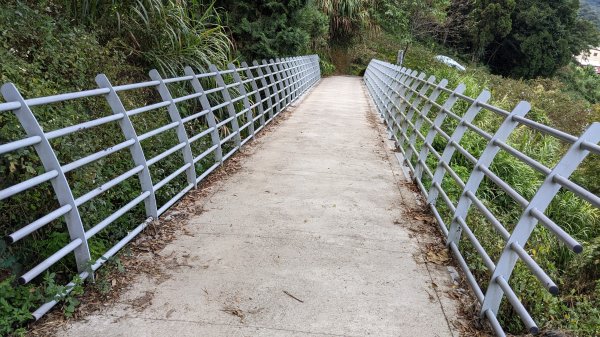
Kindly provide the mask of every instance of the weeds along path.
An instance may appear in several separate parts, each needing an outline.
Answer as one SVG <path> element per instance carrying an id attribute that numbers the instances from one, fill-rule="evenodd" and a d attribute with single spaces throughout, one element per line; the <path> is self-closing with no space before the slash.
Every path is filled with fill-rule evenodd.
<path id="1" fill-rule="evenodd" d="M 157 253 L 164 258 L 156 261 L 175 261 L 161 266 L 166 277 L 138 276 L 116 304 L 69 324 L 56 333 L 62 336 L 302 336 L 456 336 L 458 306 L 447 291 L 455 288 L 444 264 L 449 263 L 443 245 L 430 230 L 429 218 L 419 213 L 416 199 L 384 137 L 385 133 L 370 105 L 360 77 L 342 77 L 325 78 L 271 134 L 257 140 L 242 160 L 240 169 L 221 183 L 218 191 L 197 204 L 205 206 L 185 224 L 185 233 Z"/>

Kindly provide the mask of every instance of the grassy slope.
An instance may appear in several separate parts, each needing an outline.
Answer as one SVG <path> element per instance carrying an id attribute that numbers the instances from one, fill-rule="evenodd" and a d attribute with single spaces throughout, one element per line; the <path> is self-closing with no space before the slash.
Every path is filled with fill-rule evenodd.
<path id="1" fill-rule="evenodd" d="M 580 0 L 580 15 L 585 18 L 593 22 L 600 28 L 600 0 Z"/>

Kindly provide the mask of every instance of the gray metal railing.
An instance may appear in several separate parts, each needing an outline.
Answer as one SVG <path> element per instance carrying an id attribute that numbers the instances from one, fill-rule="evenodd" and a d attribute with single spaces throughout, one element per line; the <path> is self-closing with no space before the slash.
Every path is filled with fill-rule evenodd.
<path id="1" fill-rule="evenodd" d="M 10 202 L 10 197 L 50 181 L 60 207 L 8 235 L 6 239 L 11 244 L 23 239 L 55 220 L 64 217 L 70 238 L 69 243 L 20 276 L 19 283 L 26 284 L 68 255 L 74 253 L 80 279 L 93 278 L 93 273 L 120 249 L 147 227 L 151 220 L 156 219 L 251 139 L 288 106 L 319 81 L 320 75 L 318 55 L 306 56 L 255 62 L 250 66 L 243 62 L 238 69 L 231 63 L 226 71 L 211 65 L 208 73 L 196 73 L 189 67 L 185 69 L 185 76 L 163 79 L 156 70 L 150 71 L 150 81 L 139 83 L 114 86 L 103 73 L 96 77 L 97 89 L 37 98 L 25 99 L 11 82 L 3 85 L 1 91 L 7 103 L 0 104 L 0 113 L 14 113 L 26 134 L 25 138 L 0 145 L 0 156 L 29 147 L 33 147 L 43 166 L 45 172 L 0 191 L 0 202 Z M 90 98 L 105 98 L 111 110 L 110 115 L 52 131 L 43 130 L 31 107 Z M 126 140 L 69 163 L 61 163 L 50 140 L 104 125 L 116 122 Z M 77 198 L 65 174 L 79 169 L 117 152 L 128 150 L 135 166 Z M 80 212 L 81 206 L 137 174 L 141 188 L 138 196 L 97 224 L 84 224 Z M 145 206 L 146 219 L 99 258 L 92 262 L 88 240 L 141 203 Z M 132 121 L 133 116 L 150 113 L 158 109 L 167 109 L 171 122 L 139 135 Z M 149 159 L 140 143 L 170 130 L 176 133 L 178 144 Z M 127 110 L 121 96 L 130 90 L 157 90 L 160 102 Z M 184 164 L 159 181 L 154 181 L 152 177 L 153 166 L 160 161 L 169 161 L 176 154 L 182 157 Z M 186 183 L 184 188 L 162 205 L 157 202 L 156 192 L 185 172 Z M 202 110 L 183 117 L 178 108 L 178 104 L 195 100 Z M 191 92 L 175 98 L 169 85 L 186 84 Z M 200 139 L 210 137 L 210 147 L 196 154 L 192 145 Z M 57 303 L 57 299 L 44 304 L 32 314 L 37 320 Z M 215 162 L 207 169 L 199 171 L 196 164 L 211 154 Z M 217 110 L 224 110 L 228 116 L 220 121 L 214 117 Z M 186 123 L 201 121 L 202 128 L 187 128 Z M 75 286 L 72 281 L 67 287 L 67 293 Z"/>
<path id="2" fill-rule="evenodd" d="M 576 240 L 544 213 L 561 188 L 570 191 L 596 208 L 600 208 L 600 198 L 569 179 L 570 176 L 590 153 L 600 155 L 600 123 L 593 123 L 579 138 L 526 118 L 531 105 L 522 101 L 510 112 L 487 103 L 492 95 L 484 90 L 475 99 L 464 95 L 466 87 L 463 83 L 452 89 L 447 88 L 448 80 L 438 81 L 432 76 L 427 79 L 425 74 L 378 60 L 372 60 L 365 73 L 364 79 L 378 111 L 387 126 L 390 138 L 394 139 L 404 159 L 447 240 L 448 247 L 456 258 L 481 305 L 481 317 L 486 317 L 497 336 L 506 335 L 497 318 L 502 299 L 506 298 L 531 333 L 538 333 L 538 327 L 508 282 L 517 261 L 520 260 L 551 294 L 558 294 L 557 285 L 526 251 L 525 247 L 536 225 L 540 223 L 573 252 L 580 253 L 583 248 Z M 509 137 L 521 126 L 569 144 L 568 149 L 560 161 L 552 167 L 548 167 L 537 160 L 509 145 Z M 492 171 L 491 164 L 501 150 L 544 176 L 543 182 L 532 198 L 526 199 L 512 186 Z M 517 224 L 503 224 L 476 194 L 484 179 L 499 187 L 523 209 Z M 473 222 L 466 219 L 473 205 L 504 241 L 504 248 L 496 262 L 492 259 L 475 234 Z M 463 232 L 491 276 L 484 291 L 458 248 Z M 477 157 L 460 144 L 467 132 L 479 136 L 486 145 Z M 465 182 L 450 165 L 456 151 L 473 167 Z M 500 120 L 494 133 L 484 130 L 473 121 L 486 110 Z M 455 204 L 442 186 L 446 176 L 459 187 L 460 196 Z M 443 151 L 436 150 L 434 142 L 436 138 L 444 140 Z M 462 116 L 452 111 L 460 103 L 466 111 Z M 441 214 L 442 210 L 449 214 L 449 225 L 445 223 Z"/>

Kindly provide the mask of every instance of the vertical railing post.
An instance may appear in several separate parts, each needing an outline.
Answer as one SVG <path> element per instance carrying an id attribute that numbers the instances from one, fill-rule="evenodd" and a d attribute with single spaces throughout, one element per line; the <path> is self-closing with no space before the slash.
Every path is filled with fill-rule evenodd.
<path id="1" fill-rule="evenodd" d="M 308 76 L 306 81 L 307 87 L 309 87 L 318 80 L 317 77 L 319 77 L 318 72 L 320 73 L 320 66 L 318 61 L 316 61 L 316 55 L 315 57 L 311 57 L 305 60 L 309 76 Z"/>
<path id="2" fill-rule="evenodd" d="M 306 57 L 308 58 L 303 58 L 303 60 L 306 72 L 305 76 L 303 80 L 304 87 L 304 91 L 308 90 L 308 89 L 311 85 L 312 81 L 316 74 L 313 73 L 315 72 L 314 65 L 314 58 L 312 57 Z"/>
<path id="3" fill-rule="evenodd" d="M 535 214 L 543 214 L 563 186 L 555 181 L 559 178 L 568 179 L 588 155 L 589 151 L 582 148 L 584 142 L 596 144 L 600 143 L 600 123 L 594 123 L 586 130 L 570 148 L 547 176 L 542 184 L 523 212 L 521 217 L 514 228 L 497 263 L 490 280 L 481 309 L 481 314 L 485 315 L 487 311 L 493 312 L 493 316 L 497 315 L 504 292 L 500 283 L 508 283 L 515 265 L 519 257 L 512 247 L 516 244 L 524 248 L 538 221 Z"/>
<path id="4" fill-rule="evenodd" d="M 389 83 L 385 83 L 380 77 L 378 80 L 386 91 L 381 90 L 387 99 L 387 101 L 383 103 L 384 108 L 383 117 L 386 122 L 388 131 L 388 138 L 393 139 L 397 142 L 398 140 L 394 125 L 397 108 L 393 99 L 393 97 L 400 97 L 404 94 L 402 92 L 404 89 L 404 82 L 409 78 L 410 70 L 405 68 L 399 72 L 387 74 L 385 71 L 379 68 L 377 70 L 383 74 L 389 76 Z"/>
<path id="5" fill-rule="evenodd" d="M 383 111 L 381 97 L 379 93 L 380 92 L 377 88 L 378 82 L 377 84 L 377 79 L 375 76 L 375 68 L 378 66 L 376 65 L 373 60 L 371 63 L 372 65 L 369 75 L 368 87 L 370 87 L 372 92 L 375 105 L 380 116 L 379 116 L 382 121 L 385 121 L 385 115 Z M 386 127 L 387 129 L 387 124 Z"/>
<path id="6" fill-rule="evenodd" d="M 315 60 L 316 54 L 315 57 L 311 56 L 306 58 L 304 58 L 305 66 L 307 71 L 307 75 L 308 75 L 305 80 L 305 91 L 312 85 L 311 83 L 314 77 L 316 77 L 314 64 L 315 64 Z M 320 70 L 320 65 L 319 67 L 319 72 Z M 318 60 L 317 63 L 318 65 Z"/>
<path id="7" fill-rule="evenodd" d="M 396 96 L 400 101 L 393 102 L 396 108 L 394 114 L 392 115 L 392 119 L 394 122 L 392 126 L 392 133 L 396 136 L 395 138 L 399 140 L 405 137 L 404 130 L 400 125 L 404 125 L 405 121 L 405 115 L 404 111 L 407 104 L 412 96 L 412 91 L 408 90 L 415 86 L 418 86 L 419 82 L 417 79 L 418 71 L 415 70 L 411 73 L 409 73 L 405 80 L 400 82 L 403 87 L 395 92 Z M 397 135 L 399 131 L 401 135 L 400 139 Z M 398 146 L 400 143 L 398 140 Z"/>
<path id="8" fill-rule="evenodd" d="M 85 235 L 85 231 L 80 214 L 71 189 L 58 158 L 37 119 L 34 115 L 17 88 L 11 83 L 7 83 L 2 86 L 1 90 L 2 94 L 7 102 L 16 102 L 20 103 L 21 107 L 13 111 L 28 137 L 37 136 L 41 138 L 40 142 L 34 145 L 35 150 L 46 172 L 55 171 L 58 175 L 50 181 L 60 206 L 68 205 L 71 209 L 64 216 L 71 242 L 79 239 L 81 242 L 74 251 L 78 272 L 82 273 L 88 270 L 91 257 L 87 240 Z"/>
<path id="9" fill-rule="evenodd" d="M 447 115 L 445 111 L 450 111 L 458 99 L 458 95 L 463 93 L 466 89 L 466 84 L 460 83 L 450 94 L 442 106 L 442 109 L 439 109 L 436 117 L 433 123 L 434 125 L 430 126 L 429 131 L 419 154 L 417 165 L 415 165 L 415 170 L 414 175 L 415 179 L 421 181 L 422 176 L 428 155 L 429 155 L 429 147 L 426 145 L 432 145 L 435 138 L 437 136 L 438 130 L 442 125 Z"/>
<path id="10" fill-rule="evenodd" d="M 290 63 L 290 58 L 285 58 L 281 60 L 282 64 L 281 64 L 284 71 L 284 77 L 286 80 L 284 81 L 286 89 L 286 96 L 288 97 L 287 101 L 289 106 L 294 99 L 293 98 L 293 71 L 291 61 Z"/>
<path id="11" fill-rule="evenodd" d="M 243 98 L 242 99 L 244 106 L 247 110 L 245 114 L 246 119 L 246 123 L 249 123 L 248 127 L 249 136 L 250 138 L 254 137 L 255 133 L 253 118 L 253 114 L 250 102 L 249 102 L 247 93 L 244 85 L 235 65 L 231 64 L 228 64 L 228 69 L 233 71 L 232 74 L 234 81 L 238 83 L 238 89 L 240 94 Z"/>
<path id="12" fill-rule="evenodd" d="M 283 80 L 281 76 L 281 71 L 279 70 L 278 61 L 271 59 L 269 61 L 273 70 L 272 74 L 275 75 L 275 79 L 276 79 L 274 87 L 276 88 L 276 93 L 275 97 L 277 97 L 277 109 L 274 114 L 276 117 L 279 113 L 285 109 L 285 96 L 281 96 L 284 92 Z"/>
<path id="13" fill-rule="evenodd" d="M 158 218 L 158 212 L 156 198 L 154 191 L 152 180 L 144 152 L 134 127 L 118 95 L 115 91 L 108 78 L 103 74 L 99 74 L 95 80 L 99 87 L 106 88 L 110 90 L 106 97 L 109 106 L 114 114 L 122 114 L 123 118 L 119 122 L 120 128 L 126 139 L 132 139 L 136 141 L 130 148 L 130 153 L 135 164 L 144 166 L 144 169 L 138 174 L 141 188 L 143 192 L 150 192 L 149 197 L 144 200 L 147 217 Z"/>
<path id="14" fill-rule="evenodd" d="M 279 68 L 279 72 L 281 73 L 281 77 L 283 90 L 284 105 L 282 109 L 283 110 L 289 106 L 290 104 L 290 87 L 288 71 L 287 63 L 286 63 L 285 59 L 277 59 L 278 66 Z"/>
<path id="15" fill-rule="evenodd" d="M 402 102 L 400 104 L 400 113 L 405 114 L 406 109 L 412 104 L 411 100 L 415 95 L 415 91 L 416 93 L 418 87 L 422 84 L 424 79 L 426 75 L 423 71 L 417 77 L 415 73 L 411 74 L 416 76 L 414 77 L 411 76 L 410 80 L 413 84 L 407 84 L 405 89 Z M 416 99 L 419 97 L 415 98 Z"/>
<path id="16" fill-rule="evenodd" d="M 418 109 L 418 107 L 422 100 L 422 96 L 424 96 L 431 87 L 436 78 L 432 75 L 421 87 L 419 91 L 415 94 L 413 90 L 410 94 L 416 95 L 413 101 L 409 103 L 407 99 L 406 104 L 408 107 L 406 111 L 404 124 L 402 124 L 401 132 L 405 135 L 399 145 L 401 148 L 405 148 L 405 143 L 411 139 L 408 136 L 409 128 L 414 116 L 414 114 Z M 423 72 L 419 77 L 419 82 L 421 83 L 425 76 Z M 418 83 L 411 88 L 416 91 L 418 87 Z M 410 136 L 415 134 L 414 129 Z M 410 146 L 407 147 L 410 148 Z"/>
<path id="17" fill-rule="evenodd" d="M 303 76 L 303 79 L 304 91 L 308 90 L 308 87 L 310 87 L 310 84 L 309 84 L 312 80 L 313 76 L 314 64 L 314 57 L 310 56 L 302 58 L 303 64 L 304 64 L 305 76 Z"/>
<path id="18" fill-rule="evenodd" d="M 473 121 L 482 108 L 482 106 L 478 103 L 486 103 L 491 97 L 491 93 L 484 89 L 474 101 L 461 119 L 450 138 L 442 154 L 435 171 L 430 190 L 428 194 L 428 204 L 434 205 L 442 185 L 446 170 L 442 163 L 450 165 L 450 162 L 457 148 L 452 144 L 459 144 L 462 138 L 468 129 L 468 128 L 465 122 L 469 123 Z"/>
<path id="19" fill-rule="evenodd" d="M 307 68 L 306 57 L 299 57 L 297 61 L 300 67 L 299 69 L 298 86 L 299 93 L 298 96 L 300 96 L 304 94 L 306 86 L 305 85 L 305 80 L 308 74 L 307 73 Z"/>
<path id="20" fill-rule="evenodd" d="M 388 79 L 389 83 L 383 81 L 382 77 L 374 74 L 374 79 L 373 83 L 376 88 L 375 91 L 379 93 L 377 96 L 378 97 L 381 116 L 385 122 L 388 133 L 388 139 L 392 139 L 396 140 L 396 138 L 392 131 L 392 126 L 393 122 L 392 117 L 392 111 L 395 107 L 390 95 L 394 95 L 397 93 L 393 93 L 395 87 L 400 85 L 398 81 L 401 79 L 404 74 L 400 73 L 401 74 L 394 74 L 394 76 Z M 384 71 L 376 66 L 375 69 L 384 75 L 388 75 Z"/>
<path id="21" fill-rule="evenodd" d="M 422 127 L 424 122 L 430 111 L 433 104 L 438 98 L 441 93 L 443 88 L 447 87 L 448 81 L 445 79 L 439 82 L 425 102 L 425 104 L 418 115 L 414 125 L 416 131 L 420 131 Z M 413 155 L 411 146 L 406 151 L 406 160 L 410 161 Z M 417 137 L 417 135 L 415 131 L 411 136 L 409 142 L 414 145 Z M 435 77 L 431 76 L 432 84 L 435 80 Z"/>
<path id="22" fill-rule="evenodd" d="M 375 61 L 371 60 L 365 72 L 364 79 L 365 84 L 372 98 L 375 105 L 376 109 L 379 114 L 382 120 L 383 116 L 380 108 L 375 89 L 374 88 L 373 79 L 372 77 L 373 69 L 375 66 Z"/>
<path id="23" fill-rule="evenodd" d="M 290 61 L 292 66 L 291 70 L 293 75 L 292 80 L 293 78 L 292 89 L 293 95 L 292 100 L 295 101 L 297 100 L 300 94 L 300 79 L 302 75 L 301 70 L 302 72 L 302 68 L 298 57 L 293 57 L 295 58 L 290 58 Z"/>
<path id="24" fill-rule="evenodd" d="M 405 69 L 405 72 L 398 73 L 387 68 L 382 68 L 384 69 L 379 71 L 388 78 L 386 83 L 385 78 L 381 80 L 382 86 L 388 91 L 385 95 L 388 101 L 387 102 L 386 107 L 388 114 L 388 125 L 390 133 L 395 140 L 397 147 L 399 144 L 397 119 L 400 111 L 400 106 L 398 102 L 403 102 L 404 95 L 406 90 L 406 82 L 411 81 L 410 74 L 413 72 L 409 69 Z"/>
<path id="25" fill-rule="evenodd" d="M 280 66 L 283 72 L 284 80 L 284 84 L 286 100 L 286 107 L 290 105 L 292 101 L 292 90 L 291 81 L 292 79 L 291 74 L 291 70 L 292 72 L 290 65 L 289 60 L 290 59 L 286 58 L 281 60 L 281 62 Z"/>
<path id="26" fill-rule="evenodd" d="M 210 132 L 211 138 L 211 142 L 213 146 L 216 146 L 216 149 L 214 153 L 215 162 L 223 164 L 223 156 L 221 142 L 219 132 L 214 114 L 212 107 L 204 90 L 198 78 L 192 68 L 188 66 L 184 70 L 186 75 L 192 77 L 191 82 L 192 87 L 196 93 L 201 94 L 198 98 L 202 109 L 208 111 L 206 115 L 206 119 L 208 127 L 214 130 Z"/>
<path id="27" fill-rule="evenodd" d="M 410 75 L 413 71 L 407 68 L 403 68 L 398 72 L 392 71 L 388 69 L 389 73 L 394 75 L 388 75 L 391 76 L 390 83 L 386 88 L 391 97 L 403 97 L 404 93 L 406 89 L 405 82 L 410 81 Z M 381 72 L 385 74 L 384 70 L 378 69 Z M 379 66 L 383 67 L 382 65 Z"/>
<path id="28" fill-rule="evenodd" d="M 221 91 L 224 102 L 230 102 L 227 105 L 227 110 L 230 118 L 233 117 L 231 123 L 233 131 L 235 135 L 234 137 L 235 141 L 236 147 L 241 147 L 241 137 L 237 115 L 235 107 L 230 94 L 220 70 L 212 63 L 209 67 L 209 71 L 216 73 L 215 78 L 217 86 L 222 87 Z"/>
<path id="29" fill-rule="evenodd" d="M 254 96 L 256 107 L 258 111 L 259 118 L 259 122 L 261 127 L 265 125 L 264 110 L 262 100 L 257 82 L 255 77 L 252 71 L 246 62 L 242 62 L 241 66 L 245 69 L 246 77 L 251 80 L 250 82 L 252 89 L 254 92 Z M 254 65 L 257 66 L 257 64 Z M 254 121 L 253 124 L 254 126 Z"/>
<path id="30" fill-rule="evenodd" d="M 425 76 L 425 73 L 421 73 L 418 78 L 415 78 L 418 72 L 414 71 L 405 79 L 406 83 L 401 83 L 402 87 L 398 92 L 400 93 L 397 97 L 401 101 L 396 104 L 397 108 L 394 117 L 394 122 L 395 133 L 396 135 L 399 131 L 401 136 L 398 140 L 398 146 L 403 149 L 403 145 L 407 137 L 408 121 L 408 114 L 405 109 L 411 104 L 410 100 L 413 96 L 414 92 L 421 82 L 418 80 L 422 80 Z M 389 69 L 393 72 L 395 70 Z"/>
<path id="31" fill-rule="evenodd" d="M 274 108 L 272 98 L 273 91 L 271 90 L 269 85 L 269 81 L 266 80 L 268 76 L 270 80 L 270 72 L 267 66 L 265 66 L 266 61 L 264 59 L 262 62 L 263 66 L 260 66 L 256 60 L 252 62 L 254 66 L 257 66 L 257 72 L 260 78 L 263 89 L 264 87 L 263 93 L 267 104 L 268 110 L 268 117 L 264 124 L 266 124 L 272 120 L 274 112 Z M 262 69 L 263 67 L 266 69 L 266 73 L 263 73 Z M 263 104 L 261 99 L 261 106 Z M 264 117 L 264 111 L 263 113 L 263 119 Z"/>
<path id="32" fill-rule="evenodd" d="M 268 63 L 265 59 L 262 62 L 266 69 L 269 80 L 269 87 L 271 91 L 270 99 L 272 104 L 273 103 L 272 99 L 276 99 L 273 105 L 273 109 L 271 109 L 271 113 L 269 115 L 269 122 L 279 113 L 279 93 L 277 88 L 279 84 L 273 72 L 272 63 L 274 62 L 272 59 Z"/>
<path id="33" fill-rule="evenodd" d="M 185 143 L 185 146 L 181 149 L 185 163 L 191 165 L 186 171 L 186 176 L 188 184 L 192 184 L 197 188 L 195 164 L 188 136 L 178 108 L 174 102 L 170 91 L 157 70 L 155 68 L 149 72 L 149 75 L 152 80 L 159 81 L 159 83 L 156 87 L 162 100 L 166 102 L 171 102 L 167 108 L 171 121 L 179 123 L 176 131 L 179 143 Z"/>
<path id="34" fill-rule="evenodd" d="M 519 124 L 517 121 L 513 120 L 514 116 L 524 117 L 530 110 L 530 104 L 526 102 L 520 102 L 505 119 L 485 148 L 474 167 L 462 193 L 459 199 L 449 230 L 447 244 L 455 243 L 458 247 L 462 231 L 458 218 L 465 220 L 472 202 L 471 198 L 466 193 L 476 194 L 479 187 L 485 176 L 484 172 L 479 168 L 484 167 L 486 168 L 490 166 L 498 152 L 500 151 L 500 147 L 495 143 L 498 141 L 505 142 Z"/>
<path id="35" fill-rule="evenodd" d="M 392 89 L 384 83 L 379 75 L 375 74 L 375 71 L 382 72 L 382 70 L 378 68 L 378 64 L 375 64 L 373 73 L 372 82 L 373 89 L 376 94 L 376 104 L 380 113 L 380 117 L 382 118 L 385 123 L 386 129 L 388 132 L 388 140 L 393 138 L 390 127 L 391 127 L 390 115 L 389 111 L 391 103 L 388 93 L 391 93 Z M 394 82 L 397 78 L 395 75 L 394 78 L 390 79 L 391 83 L 397 84 Z"/>
<path id="36" fill-rule="evenodd" d="M 314 55 L 314 63 L 315 75 L 313 84 L 318 82 L 320 80 L 321 76 L 320 62 L 320 58 L 318 55 Z"/>
<path id="37" fill-rule="evenodd" d="M 386 81 L 386 77 L 377 76 L 380 88 L 383 95 L 381 98 L 383 107 L 384 120 L 386 121 L 388 133 L 388 139 L 393 139 L 397 147 L 399 140 L 395 131 L 395 118 L 398 108 L 393 98 L 395 97 L 399 97 L 399 93 L 398 89 L 400 88 L 405 77 L 405 73 L 396 73 L 392 74 L 387 72 L 387 69 L 383 69 L 379 68 L 378 71 L 384 76 L 389 76 Z"/>

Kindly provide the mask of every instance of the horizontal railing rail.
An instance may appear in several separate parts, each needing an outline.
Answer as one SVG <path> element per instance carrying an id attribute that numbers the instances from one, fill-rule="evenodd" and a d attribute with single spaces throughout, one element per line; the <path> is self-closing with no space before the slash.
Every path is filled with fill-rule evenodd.
<path id="1" fill-rule="evenodd" d="M 197 73 L 189 67 L 185 69 L 185 75 L 177 78 L 162 78 L 157 70 L 150 71 L 150 81 L 114 86 L 103 73 L 96 77 L 97 89 L 44 97 L 25 99 L 12 83 L 3 84 L 1 91 L 6 103 L 0 103 L 0 114 L 14 114 L 26 137 L 0 145 L 0 156 L 33 146 L 45 172 L 0 190 L 0 202 L 11 203 L 10 198 L 44 183 L 51 183 L 58 208 L 9 234 L 5 239 L 11 244 L 24 239 L 50 223 L 61 218 L 66 222 L 70 242 L 21 275 L 18 280 L 26 285 L 69 254 L 74 254 L 80 279 L 93 278 L 93 273 L 118 251 L 175 203 L 242 147 L 285 109 L 319 81 L 320 75 L 318 55 L 255 62 L 251 66 L 243 62 L 239 68 L 231 64 L 224 71 L 211 64 L 207 73 Z M 70 101 L 75 103 L 88 98 L 104 99 L 110 109 L 110 115 L 54 130 L 44 130 L 31 108 Z M 92 128 L 105 127 L 110 123 L 118 124 L 123 141 L 68 163 L 61 162 L 51 140 L 67 136 Z M 112 179 L 80 196 L 74 194 L 67 174 L 122 151 L 128 151 L 133 165 Z M 139 195 L 97 224 L 83 223 L 81 206 L 136 176 L 140 184 Z M 99 258 L 92 260 L 89 240 L 137 206 L 143 204 L 146 220 L 129 232 Z M 139 107 L 127 109 L 123 97 L 128 92 L 140 89 L 154 91 L 159 98 L 158 102 Z M 167 109 L 169 123 L 141 133 L 133 120 L 144 114 L 149 120 L 158 109 Z M 150 157 L 146 148 L 141 144 L 169 132 L 174 132 L 178 144 Z M 157 192 L 182 175 L 186 181 L 182 189 L 165 201 L 159 202 Z M 155 166 L 162 162 L 174 160 L 174 155 L 183 160 L 183 165 L 161 175 L 161 180 L 156 179 Z M 179 104 L 193 101 L 200 109 L 186 116 L 180 114 Z M 50 301 L 32 313 L 37 320 L 56 304 L 60 297 Z M 182 92 L 171 88 L 173 84 L 185 85 L 188 91 L 174 98 L 175 92 Z M 199 162 L 211 161 L 207 169 L 200 169 Z M 75 285 L 75 281 L 67 285 L 65 296 Z M 202 147 L 194 146 L 201 141 L 209 145 Z M 201 126 L 189 127 L 194 120 Z M 37 200 L 43 203 L 53 200 Z M 76 142 L 69 146 L 78 147 Z"/>
<path id="2" fill-rule="evenodd" d="M 525 266 L 552 295 L 558 294 L 558 286 L 538 264 L 525 248 L 538 222 L 574 253 L 581 253 L 583 246 L 545 213 L 561 189 L 567 190 L 596 208 L 600 208 L 600 198 L 569 178 L 589 154 L 600 155 L 600 123 L 593 123 L 579 138 L 524 117 L 530 109 L 529 103 L 521 102 L 510 112 L 488 103 L 492 94 L 484 90 L 475 98 L 465 95 L 466 86 L 462 83 L 453 89 L 447 88 L 448 80 L 437 81 L 433 76 L 426 79 L 425 74 L 378 60 L 372 60 L 365 73 L 364 80 L 377 109 L 387 126 L 390 138 L 394 140 L 446 239 L 448 246 L 464 272 L 467 280 L 481 306 L 481 317 L 486 318 L 497 335 L 506 336 L 497 318 L 501 302 L 505 298 L 532 334 L 538 332 L 538 327 L 508 282 L 518 260 Z M 568 149 L 560 160 L 553 165 L 546 165 L 510 145 L 509 137 L 522 127 L 566 143 Z M 545 178 L 532 198 L 526 198 L 492 170 L 492 163 L 501 151 L 528 166 Z M 522 210 L 517 224 L 503 223 L 476 193 L 485 180 L 503 190 Z M 474 230 L 476 225 L 466 217 L 474 207 L 502 238 L 504 247 L 498 259 L 493 259 L 481 243 Z M 477 279 L 459 248 L 460 240 L 465 237 L 479 257 L 491 277 L 483 282 Z M 486 146 L 475 155 L 460 143 L 467 135 L 479 137 Z M 477 125 L 476 120 L 484 111 L 499 120 L 491 132 Z M 468 172 L 456 172 L 451 165 L 457 154 L 473 168 Z M 454 202 L 443 187 L 445 180 L 450 180 L 458 187 L 459 195 Z M 465 112 L 460 115 L 454 112 L 460 105 Z M 446 222 L 442 213 L 448 214 Z"/>

